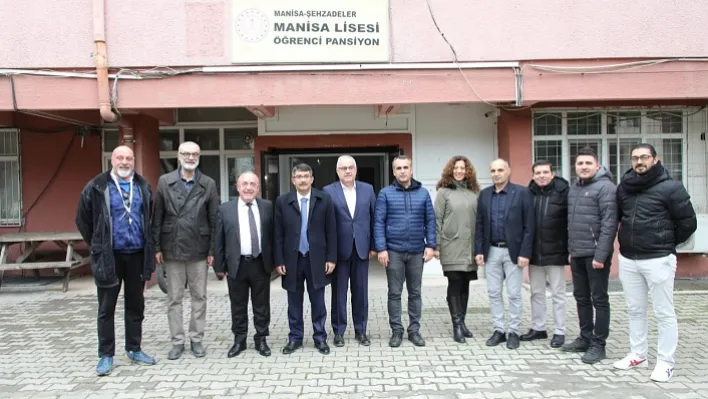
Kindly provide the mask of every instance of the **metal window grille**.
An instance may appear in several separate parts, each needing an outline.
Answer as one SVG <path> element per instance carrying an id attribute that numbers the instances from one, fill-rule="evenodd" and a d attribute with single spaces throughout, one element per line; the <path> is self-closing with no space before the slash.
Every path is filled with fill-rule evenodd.
<path id="1" fill-rule="evenodd" d="M 552 109 L 535 112 L 533 120 L 533 142 L 534 160 L 547 159 L 559 166 L 556 173 L 572 180 L 576 178 L 574 159 L 579 149 L 586 146 L 593 148 L 598 154 L 600 162 L 608 167 L 618 183 L 623 174 L 631 168 L 631 149 L 634 145 L 644 142 L 654 145 L 663 163 L 673 178 L 686 183 L 686 162 L 690 162 L 686 153 L 687 140 L 697 127 L 690 125 L 694 111 L 690 109 L 656 109 L 626 108 L 617 110 L 587 109 L 560 110 Z"/>
<path id="2" fill-rule="evenodd" d="M 0 226 L 21 226 L 22 220 L 22 205 L 21 186 L 20 167 L 19 136 L 19 130 L 15 129 L 0 129 Z"/>

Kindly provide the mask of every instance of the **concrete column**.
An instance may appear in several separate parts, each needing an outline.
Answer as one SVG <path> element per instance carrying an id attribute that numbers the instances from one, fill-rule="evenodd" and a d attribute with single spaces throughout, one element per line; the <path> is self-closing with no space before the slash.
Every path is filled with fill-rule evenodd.
<path id="1" fill-rule="evenodd" d="M 135 140 L 134 149 L 136 160 L 136 171 L 148 180 L 154 191 L 161 173 L 159 147 L 159 122 L 150 116 L 140 115 L 134 119 L 133 129 Z"/>

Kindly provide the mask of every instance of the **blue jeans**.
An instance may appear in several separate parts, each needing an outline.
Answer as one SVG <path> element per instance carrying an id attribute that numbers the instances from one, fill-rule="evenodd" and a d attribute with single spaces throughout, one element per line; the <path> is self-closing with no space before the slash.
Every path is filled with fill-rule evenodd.
<path id="1" fill-rule="evenodd" d="M 406 284 L 406 288 L 408 292 L 408 311 L 409 319 L 408 334 L 419 332 L 422 309 L 421 289 L 424 259 L 423 258 L 423 253 L 417 253 L 413 254 L 388 251 L 389 257 L 389 263 L 386 269 L 387 280 L 388 284 L 388 304 L 389 322 L 392 332 L 402 334 L 404 330 L 401 319 L 402 308 L 401 303 L 401 297 L 404 281 Z"/>

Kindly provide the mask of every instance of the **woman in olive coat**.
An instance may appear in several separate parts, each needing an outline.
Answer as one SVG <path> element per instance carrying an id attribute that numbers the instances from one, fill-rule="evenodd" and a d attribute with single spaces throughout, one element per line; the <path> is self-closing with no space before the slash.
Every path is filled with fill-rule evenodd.
<path id="1" fill-rule="evenodd" d="M 474 335 L 466 328 L 465 319 L 469 295 L 469 282 L 477 279 L 477 266 L 474 260 L 475 226 L 478 194 L 480 190 L 475 169 L 467 157 L 457 155 L 448 161 L 437 184 L 437 193 L 434 205 L 435 209 L 438 244 L 438 250 L 437 255 L 441 263 L 444 274 L 448 278 L 447 301 L 452 320 L 454 340 L 459 343 L 465 343 L 465 337 L 470 338 Z"/>

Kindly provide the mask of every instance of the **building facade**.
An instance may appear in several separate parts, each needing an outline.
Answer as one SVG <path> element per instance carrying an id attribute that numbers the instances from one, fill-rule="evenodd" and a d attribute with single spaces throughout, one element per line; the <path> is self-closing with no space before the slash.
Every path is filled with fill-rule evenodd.
<path id="1" fill-rule="evenodd" d="M 74 212 L 82 186 L 109 165 L 110 151 L 122 142 L 136 151 L 136 168 L 155 185 L 160 174 L 175 169 L 178 143 L 191 139 L 202 147 L 201 170 L 216 179 L 223 202 L 236 195 L 233 185 L 239 173 L 252 169 L 261 176 L 264 197 L 272 199 L 290 189 L 289 170 L 294 163 L 307 162 L 313 167 L 318 188 L 336 179 L 335 162 L 340 154 L 353 154 L 358 161 L 360 178 L 380 189 L 392 182 L 390 159 L 400 153 L 412 156 L 414 175 L 435 197 L 435 184 L 447 159 L 459 153 L 472 159 L 483 187 L 491 183 L 487 165 L 498 156 L 511 161 L 513 182 L 528 184 L 534 159 L 549 159 L 563 178 L 574 179 L 573 158 L 579 147 L 592 146 L 617 179 L 629 168 L 630 148 L 638 142 L 652 142 L 672 176 L 686 184 L 700 221 L 697 233 L 680 251 L 680 277 L 708 276 L 708 172 L 706 134 L 708 127 L 708 40 L 708 15 L 701 1 L 657 1 L 650 7 L 637 0 L 614 3 L 591 0 L 571 7 L 560 0 L 523 2 L 513 7 L 486 0 L 466 2 L 434 0 L 340 1 L 309 0 L 297 3 L 216 0 L 145 1 L 74 0 L 61 2 L 5 0 L 0 2 L 4 25 L 0 33 L 0 231 L 74 231 Z M 440 266 L 432 262 L 426 269 L 428 275 L 441 275 Z M 54 24 L 55 20 L 71 20 L 72 24 Z"/>

